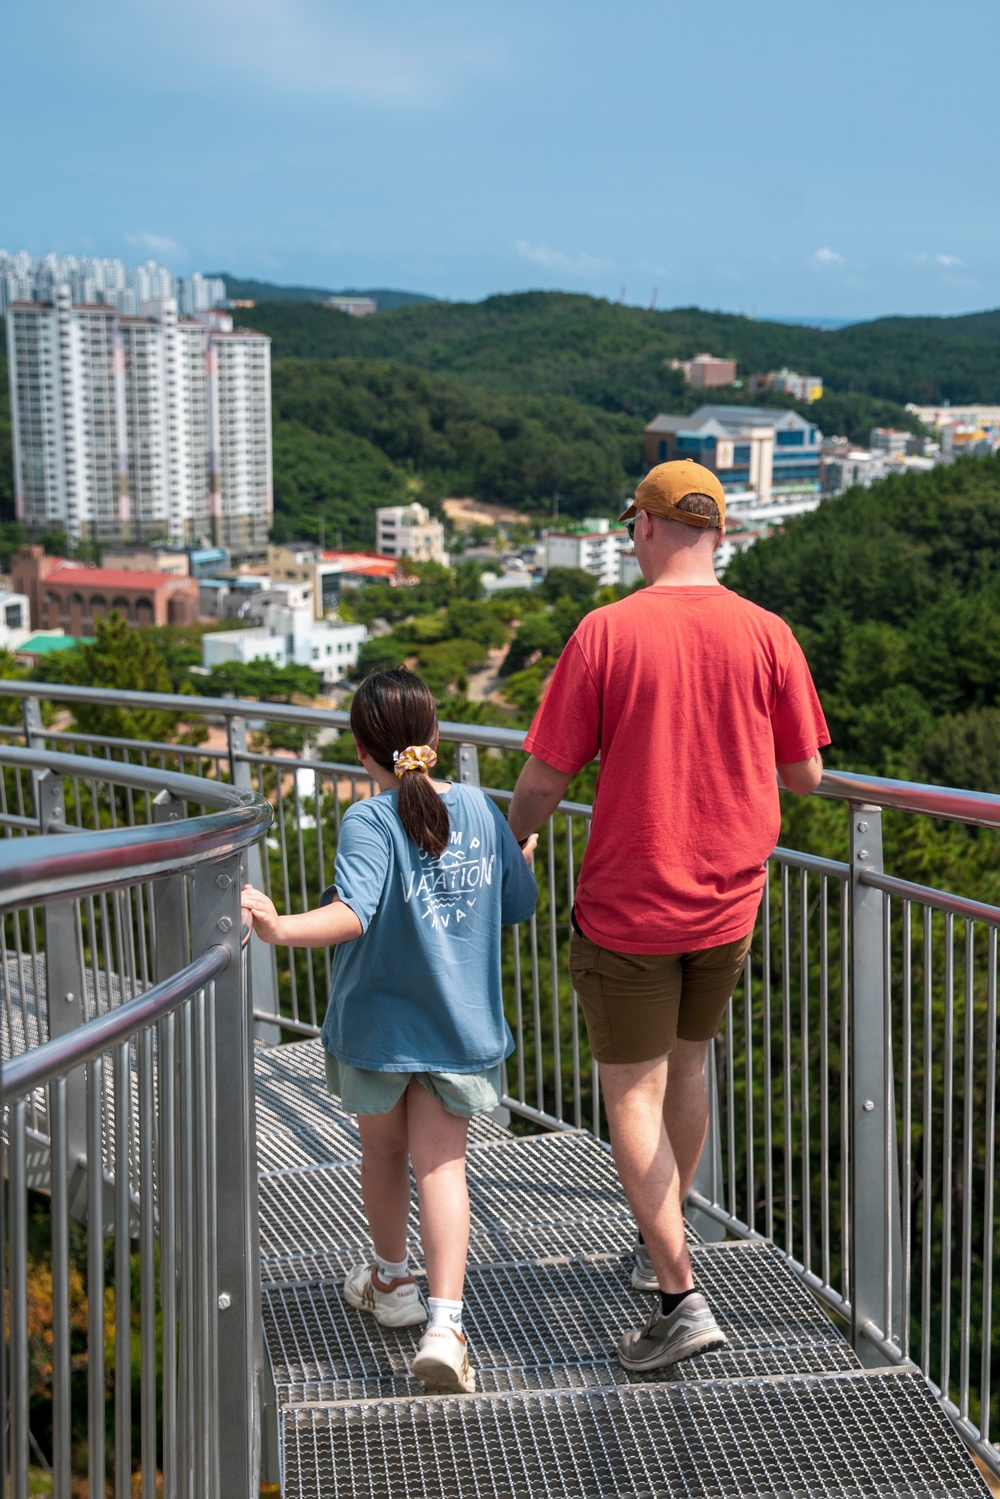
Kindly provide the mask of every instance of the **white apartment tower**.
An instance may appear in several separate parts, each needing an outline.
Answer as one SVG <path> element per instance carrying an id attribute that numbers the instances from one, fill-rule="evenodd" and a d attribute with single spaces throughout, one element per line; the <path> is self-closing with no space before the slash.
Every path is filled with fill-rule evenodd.
<path id="1" fill-rule="evenodd" d="M 16 514 L 31 535 L 63 530 L 71 540 L 109 542 L 166 539 L 178 545 L 206 540 L 246 554 L 265 551 L 272 506 L 269 365 L 270 341 L 254 331 L 233 329 L 230 317 L 204 313 L 196 319 L 179 318 L 172 297 L 146 302 L 140 316 L 121 315 L 105 304 L 72 305 L 68 285 L 59 285 L 53 302 L 15 302 L 8 313 Z M 231 378 L 247 369 L 251 378 Z"/>

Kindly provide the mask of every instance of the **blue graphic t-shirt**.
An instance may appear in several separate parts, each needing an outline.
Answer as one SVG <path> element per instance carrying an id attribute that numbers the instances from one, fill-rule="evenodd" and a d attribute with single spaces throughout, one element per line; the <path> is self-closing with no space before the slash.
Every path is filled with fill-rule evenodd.
<path id="1" fill-rule="evenodd" d="M 494 803 L 476 788 L 454 784 L 441 794 L 450 820 L 449 845 L 438 859 L 425 853 L 406 835 L 398 815 L 396 790 L 351 805 L 342 819 L 332 890 L 355 912 L 363 928 L 362 936 L 336 947 L 329 1004 L 322 1031 L 323 1046 L 337 1058 L 355 1067 L 377 1071 L 477 1072 L 496 1065 L 512 1051 L 513 1040 L 502 1009 L 500 942 L 502 925 L 520 922 L 531 916 L 537 897 L 536 883 L 507 824 Z"/>

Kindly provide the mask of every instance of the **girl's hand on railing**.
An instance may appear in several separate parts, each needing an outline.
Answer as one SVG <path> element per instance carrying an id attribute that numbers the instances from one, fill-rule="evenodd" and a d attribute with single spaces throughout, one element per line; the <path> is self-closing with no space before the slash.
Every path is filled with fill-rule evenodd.
<path id="1" fill-rule="evenodd" d="M 241 918 L 249 921 L 255 934 L 266 942 L 273 944 L 280 942 L 281 919 L 273 903 L 268 896 L 251 885 L 245 884 L 241 893 Z"/>
<path id="2" fill-rule="evenodd" d="M 521 850 L 526 863 L 530 866 L 532 858 L 538 843 L 538 834 L 533 832 L 525 842 Z"/>

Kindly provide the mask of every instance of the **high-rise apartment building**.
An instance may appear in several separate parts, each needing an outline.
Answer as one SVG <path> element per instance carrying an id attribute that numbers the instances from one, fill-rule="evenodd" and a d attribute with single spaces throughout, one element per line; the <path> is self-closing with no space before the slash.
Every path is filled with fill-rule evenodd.
<path id="1" fill-rule="evenodd" d="M 176 302 L 169 297 L 144 304 L 141 316 L 121 315 L 105 304 L 74 305 L 68 286 L 61 283 L 52 302 L 14 302 L 7 316 L 17 517 L 32 536 L 62 531 L 73 541 L 120 542 L 163 538 L 177 545 L 205 541 L 245 554 L 265 551 L 272 507 L 270 407 L 270 340 L 253 330 L 234 330 L 229 315 L 203 312 L 195 319 L 178 317 Z"/>
<path id="2" fill-rule="evenodd" d="M 223 305 L 227 296 L 224 280 L 218 277 L 205 277 L 196 271 L 186 278 L 180 278 L 150 258 L 140 265 L 130 266 L 117 259 L 48 254 L 35 259 L 22 250 L 12 255 L 0 249 L 0 316 L 5 316 L 8 308 L 15 301 L 50 301 L 55 299 L 57 285 L 68 284 L 75 305 L 106 304 L 127 315 L 137 315 L 144 303 L 177 297 L 182 315 L 188 315 Z"/>

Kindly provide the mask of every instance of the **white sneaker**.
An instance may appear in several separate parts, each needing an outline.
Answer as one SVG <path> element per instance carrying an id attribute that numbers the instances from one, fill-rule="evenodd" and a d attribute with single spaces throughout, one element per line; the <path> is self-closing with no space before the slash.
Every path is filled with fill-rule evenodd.
<path id="1" fill-rule="evenodd" d="M 470 1368 L 466 1338 L 449 1327 L 437 1326 L 428 1329 L 422 1336 L 411 1367 L 412 1373 L 430 1387 L 444 1391 L 460 1393 L 474 1393 L 476 1388 L 475 1372 Z"/>
<path id="2" fill-rule="evenodd" d="M 372 1314 L 380 1324 L 391 1327 L 414 1326 L 426 1322 L 426 1312 L 413 1277 L 398 1278 L 386 1283 L 384 1290 L 375 1284 L 376 1266 L 356 1266 L 346 1276 L 343 1286 L 344 1299 L 353 1307 Z"/>

